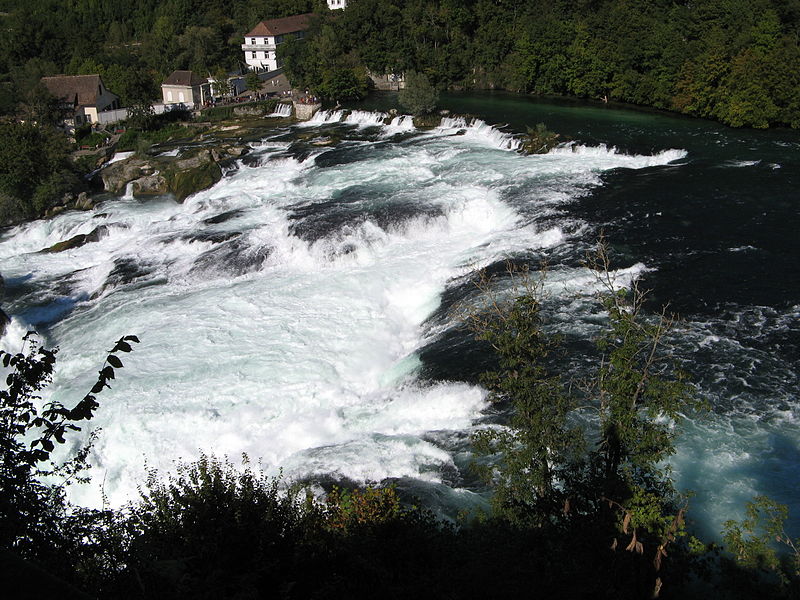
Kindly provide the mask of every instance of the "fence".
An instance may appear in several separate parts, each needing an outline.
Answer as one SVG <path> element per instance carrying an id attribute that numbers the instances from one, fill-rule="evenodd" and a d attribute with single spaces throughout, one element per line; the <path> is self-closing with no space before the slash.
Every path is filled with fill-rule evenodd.
<path id="1" fill-rule="evenodd" d="M 128 108 L 122 108 L 114 110 L 104 111 L 98 113 L 98 122 L 103 125 L 111 124 L 128 119 Z M 186 109 L 190 110 L 194 108 L 194 103 L 190 102 L 176 104 L 153 104 L 152 106 L 154 113 L 159 115 L 172 110 Z"/>

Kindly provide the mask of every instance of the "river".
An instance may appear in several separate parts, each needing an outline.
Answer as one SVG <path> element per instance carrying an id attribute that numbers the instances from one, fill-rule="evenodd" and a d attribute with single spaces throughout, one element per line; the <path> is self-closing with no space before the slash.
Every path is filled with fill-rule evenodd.
<path id="1" fill-rule="evenodd" d="M 329 111 L 302 125 L 276 127 L 217 185 L 178 204 L 168 198 L 112 200 L 90 213 L 70 213 L 6 230 L 0 239 L 0 271 L 6 279 L 6 310 L 14 317 L 3 346 L 17 350 L 20 335 L 32 326 L 61 351 L 52 393 L 70 404 L 89 389 L 106 351 L 121 335 L 135 334 L 142 340 L 104 394 L 94 424 L 102 429 L 91 455 L 93 481 L 70 492 L 74 502 L 97 507 L 105 495 L 115 507 L 134 497 L 149 467 L 168 472 L 176 460 L 192 460 L 202 452 L 260 461 L 266 471 L 291 479 L 381 481 L 389 478 L 444 513 L 486 504 L 486 491 L 470 472 L 469 433 L 497 419 L 475 377 L 486 358 L 462 326 L 458 307 L 475 299 L 471 279 L 482 266 L 499 271 L 508 258 L 534 266 L 548 261 L 548 327 L 565 335 L 570 373 L 583 374 L 592 360 L 591 341 L 603 324 L 593 299 L 592 278 L 580 263 L 602 231 L 608 238 L 621 279 L 639 278 L 649 290 L 652 311 L 666 304 L 683 318 L 673 339 L 676 356 L 713 409 L 686 422 L 672 464 L 679 488 L 695 490 L 691 511 L 701 534 L 712 536 L 758 492 L 790 505 L 792 530 L 799 531 L 800 499 L 795 487 L 800 463 L 797 391 L 800 353 L 800 222 L 800 135 L 793 131 L 735 131 L 710 122 L 627 108 L 486 93 L 445 95 L 440 103 L 455 113 L 476 115 L 481 121 L 446 120 L 434 131 L 416 131 L 408 118 L 380 124 L 393 96 L 369 100 L 347 116 Z M 541 122 L 560 134 L 565 145 L 546 155 L 520 156 L 513 135 Z M 100 225 L 108 232 L 101 240 L 58 255 L 37 251 Z M 315 135 L 340 139 L 331 147 L 312 144 Z"/>

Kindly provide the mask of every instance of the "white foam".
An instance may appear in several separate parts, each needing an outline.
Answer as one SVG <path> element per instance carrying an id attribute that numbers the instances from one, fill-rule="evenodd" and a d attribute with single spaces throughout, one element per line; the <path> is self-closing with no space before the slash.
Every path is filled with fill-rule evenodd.
<path id="1" fill-rule="evenodd" d="M 379 126 L 383 126 L 385 121 L 388 117 L 387 113 L 366 111 L 354 110 L 347 114 L 344 120 L 344 123 L 356 125 L 361 128 Z"/>
<path id="2" fill-rule="evenodd" d="M 395 117 L 391 120 L 390 124 L 386 126 L 386 134 L 393 135 L 397 133 L 410 132 L 416 130 L 413 121 L 413 117 L 409 115 L 400 115 Z"/>
<path id="3" fill-rule="evenodd" d="M 340 121 L 344 118 L 345 111 L 341 110 L 318 110 L 309 120 L 298 124 L 300 126 L 316 126 L 341 122 Z"/>
<path id="4" fill-rule="evenodd" d="M 608 148 L 604 143 L 598 146 L 588 146 L 572 143 L 568 143 L 552 149 L 548 154 L 559 156 L 571 154 L 594 159 L 598 167 L 605 169 L 618 167 L 633 168 L 642 168 L 665 165 L 685 158 L 689 154 L 683 149 L 670 149 L 661 151 L 653 155 L 630 155 L 619 152 L 615 147 Z"/>
<path id="5" fill-rule="evenodd" d="M 292 116 L 292 104 L 288 103 L 278 103 L 276 106 L 274 111 L 266 116 L 269 117 L 286 118 Z"/>
<path id="6" fill-rule="evenodd" d="M 132 151 L 128 152 L 115 152 L 113 156 L 106 164 L 106 166 L 129 158 L 135 154 L 135 152 Z"/>
<path id="7" fill-rule="evenodd" d="M 176 458 L 193 459 L 202 451 L 233 456 L 245 452 L 275 472 L 282 465 L 290 478 L 326 471 L 361 480 L 405 476 L 440 482 L 453 463 L 448 453 L 426 440 L 426 431 L 468 429 L 486 405 L 481 389 L 463 384 L 422 385 L 415 381 L 416 352 L 426 341 L 425 321 L 438 307 L 449 281 L 518 252 L 561 244 L 566 238 L 564 227 L 552 225 L 542 230 L 522 213 L 571 199 L 570 192 L 597 183 L 596 172 L 621 166 L 644 166 L 653 157 L 628 157 L 611 152 L 566 152 L 530 157 L 498 149 L 497 130 L 475 122 L 464 136 L 420 135 L 418 144 L 374 144 L 356 160 L 320 167 L 315 160 L 324 150 L 302 160 L 286 157 L 284 143 L 262 146 L 261 166 L 242 168 L 182 204 L 157 199 L 142 203 L 130 198 L 107 203 L 103 220 L 88 220 L 86 213 L 72 213 L 14 228 L 0 240 L 0 270 L 8 279 L 31 277 L 31 286 L 69 278 L 63 293 L 80 304 L 69 316 L 50 326 L 51 343 L 62 346 L 53 393 L 70 404 L 90 388 L 109 345 L 124 334 L 136 334 L 142 340 L 113 385 L 100 396 L 101 407 L 93 424 L 104 429 L 91 457 L 96 484 L 75 489 L 73 500 L 98 506 L 102 482 L 113 506 L 133 498 L 145 475 L 144 463 L 168 471 Z M 108 236 L 64 254 L 39 254 L 35 251 L 78 233 L 89 233 L 99 222 L 108 226 Z M 528 180 L 543 181 L 555 176 L 561 183 L 520 207 L 507 201 L 506 191 Z M 294 226 L 322 226 L 299 218 L 298 206 L 330 228 L 309 242 L 291 233 Z M 229 242 L 195 239 L 199 232 L 233 236 Z M 209 226 L 205 220 L 233 210 L 237 217 Z M 322 116 L 318 122 L 338 122 L 344 115 L 339 110 Z M 234 271 L 227 250 L 247 267 Z M 108 281 L 114 269 L 131 281 Z M 343 209 L 353 210 L 351 218 L 340 218 Z M 644 266 L 628 268 L 631 277 Z"/>

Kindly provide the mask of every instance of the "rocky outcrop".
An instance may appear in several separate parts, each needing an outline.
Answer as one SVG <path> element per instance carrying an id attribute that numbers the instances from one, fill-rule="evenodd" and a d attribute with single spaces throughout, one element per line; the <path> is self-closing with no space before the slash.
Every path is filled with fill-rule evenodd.
<path id="1" fill-rule="evenodd" d="M 251 106 L 236 107 L 232 110 L 235 116 L 262 116 L 267 112 L 264 106 L 255 105 Z"/>
<path id="2" fill-rule="evenodd" d="M 95 201 L 85 192 L 81 192 L 78 196 L 74 203 L 74 208 L 81 211 L 91 210 L 95 205 Z"/>
<path id="3" fill-rule="evenodd" d="M 136 197 L 171 194 L 180 202 L 193 194 L 211 187 L 221 179 L 223 172 L 222 167 L 247 153 L 249 148 L 243 145 L 229 142 L 223 142 L 216 145 L 186 150 L 179 157 L 133 157 L 110 165 L 100 172 L 105 190 L 119 195 L 124 193 L 129 183 L 131 193 Z"/>
<path id="4" fill-rule="evenodd" d="M 162 195 L 169 193 L 169 186 L 166 180 L 159 172 L 145 176 L 130 182 L 132 194 L 136 197 Z"/>
<path id="5" fill-rule="evenodd" d="M 118 195 L 122 194 L 125 190 L 128 183 L 143 177 L 152 175 L 156 170 L 149 159 L 145 159 L 134 156 L 125 160 L 119 161 L 105 167 L 100 173 L 103 183 L 104 190 Z"/>

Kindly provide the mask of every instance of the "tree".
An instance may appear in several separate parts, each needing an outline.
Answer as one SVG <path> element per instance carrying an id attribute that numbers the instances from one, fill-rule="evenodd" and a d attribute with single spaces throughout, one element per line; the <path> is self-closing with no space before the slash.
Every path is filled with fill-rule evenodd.
<path id="1" fill-rule="evenodd" d="M 99 406 L 97 395 L 107 388 L 115 377 L 115 370 L 123 366 L 118 354 L 132 351 L 131 343 L 139 342 L 135 336 L 126 336 L 118 340 L 108 355 L 90 392 L 70 409 L 55 399 L 43 400 L 39 393 L 50 383 L 55 365 L 57 350 L 43 349 L 36 339 L 33 331 L 23 337 L 23 348 L 19 353 L 0 352 L 0 361 L 8 373 L 6 379 L 7 387 L 0 391 L 0 547 L 24 559 L 36 560 L 66 574 L 75 566 L 70 564 L 76 547 L 81 545 L 83 539 L 74 535 L 74 522 L 65 499 L 65 487 L 74 481 L 82 481 L 81 474 L 88 466 L 87 459 L 92 440 L 63 462 L 58 461 L 53 454 L 57 445 L 66 444 L 68 433 L 81 430 L 77 423 L 90 420 Z M 44 482 L 41 477 L 48 477 L 50 482 Z"/>
<path id="2" fill-rule="evenodd" d="M 52 127 L 42 126 L 30 123 L 0 122 L 0 137 L 5 143 L 0 146 L 0 223 L 12 223 L 42 215 L 48 209 L 59 202 L 65 193 L 81 185 L 69 160 L 67 139 L 63 134 Z"/>
<path id="3" fill-rule="evenodd" d="M 426 75 L 412 71 L 408 71 L 405 76 L 405 88 L 400 91 L 398 99 L 401 106 L 416 116 L 430 113 L 435 109 L 439 97 L 438 92 L 431 84 Z"/>
<path id="4" fill-rule="evenodd" d="M 367 91 L 366 78 L 352 69 L 344 68 L 340 68 L 331 71 L 325 72 L 323 81 L 321 85 L 317 86 L 316 90 L 322 97 L 334 100 L 358 100 L 365 96 Z"/>
<path id="5" fill-rule="evenodd" d="M 573 461 L 582 442 L 581 432 L 567 424 L 568 415 L 575 407 L 575 400 L 565 393 L 561 378 L 548 366 L 552 355 L 557 352 L 557 344 L 543 332 L 541 305 L 542 281 L 532 284 L 526 271 L 519 272 L 509 267 L 509 275 L 520 280 L 521 285 L 510 299 L 500 299 L 490 289 L 490 281 L 484 278 L 480 284 L 487 300 L 479 311 L 470 316 L 470 324 L 478 339 L 488 343 L 496 353 L 498 369 L 484 373 L 480 380 L 491 392 L 492 402 L 508 402 L 513 410 L 507 429 L 484 429 L 472 438 L 478 454 L 496 455 L 497 463 L 483 470 L 484 477 L 493 484 L 495 513 L 515 523 L 540 524 L 551 517 L 563 504 L 563 489 L 557 489 L 557 481 L 563 477 L 563 470 Z"/>
<path id="6" fill-rule="evenodd" d="M 128 108 L 128 115 L 126 121 L 128 127 L 141 131 L 149 131 L 156 128 L 157 121 L 153 107 L 149 102 L 139 102 Z"/>
<path id="7" fill-rule="evenodd" d="M 758 496 L 746 504 L 746 518 L 739 522 L 732 520 L 725 521 L 723 538 L 728 549 L 734 556 L 737 562 L 746 568 L 758 571 L 776 573 L 783 587 L 788 587 L 792 581 L 797 582 L 800 577 L 800 540 L 793 540 L 785 530 L 785 522 L 788 516 L 788 509 L 786 505 L 781 504 L 766 496 Z M 784 550 L 788 551 L 788 560 L 782 560 L 774 546 L 775 543 L 781 544 Z"/>
<path id="8" fill-rule="evenodd" d="M 633 577 L 657 596 L 661 586 L 659 571 L 668 546 L 684 535 L 686 502 L 675 490 L 665 460 L 675 452 L 674 437 L 684 413 L 701 406 L 683 374 L 675 368 L 666 338 L 675 321 L 664 313 L 649 316 L 644 309 L 645 295 L 634 282 L 626 290 L 616 281 L 605 242 L 601 242 L 586 264 L 595 272 L 601 290 L 599 299 L 608 314 L 608 326 L 596 342 L 601 353 L 579 396 L 567 392 L 557 373 L 551 370 L 557 342 L 545 334 L 540 285 L 527 284 L 505 301 L 490 293 L 482 311 L 470 319 L 478 338 L 492 345 L 499 368 L 485 373 L 482 378 L 496 400 L 506 400 L 513 410 L 505 429 L 490 428 L 474 437 L 477 453 L 491 456 L 493 462 L 481 470 L 490 475 L 494 491 L 495 515 L 518 525 L 544 527 L 560 522 L 579 529 L 591 540 L 617 549 L 620 539 L 629 552 L 653 557 L 645 563 L 637 562 L 639 574 Z M 578 405 L 588 403 L 580 420 L 586 424 L 580 429 L 575 425 Z M 581 443 L 582 432 L 586 439 L 598 440 L 596 447 L 588 451 Z M 597 418 L 587 418 L 590 409 Z"/>
<path id="9" fill-rule="evenodd" d="M 261 89 L 262 82 L 257 73 L 252 71 L 247 73 L 245 80 L 248 90 L 257 91 Z"/>

